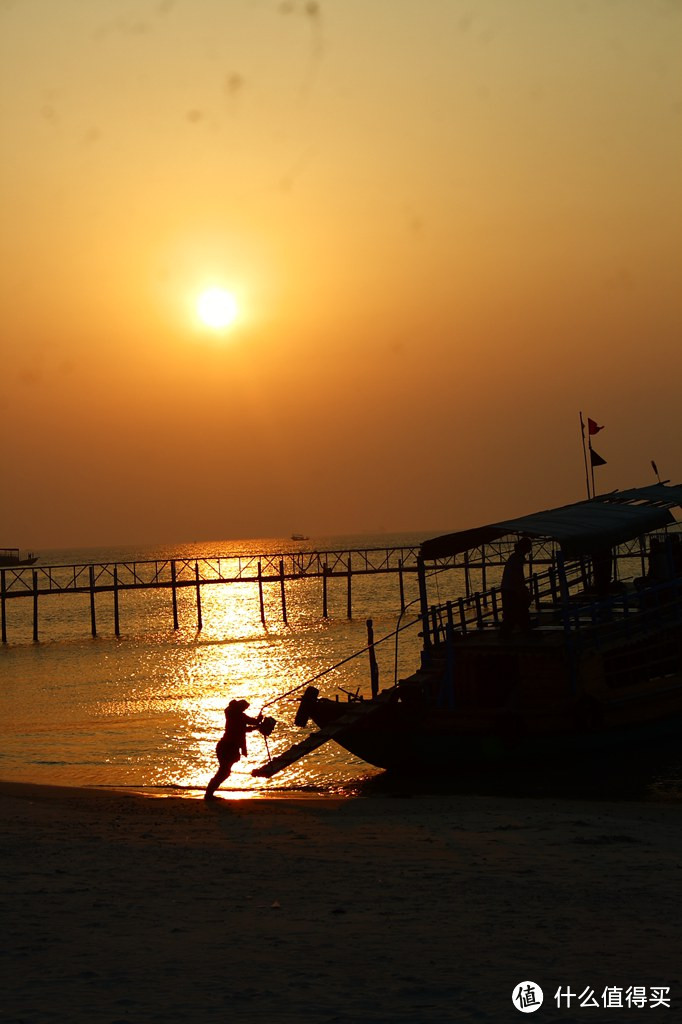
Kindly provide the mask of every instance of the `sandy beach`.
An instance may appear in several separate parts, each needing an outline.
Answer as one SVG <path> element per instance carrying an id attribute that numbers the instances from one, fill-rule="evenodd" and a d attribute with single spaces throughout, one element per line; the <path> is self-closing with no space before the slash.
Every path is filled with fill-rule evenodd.
<path id="1" fill-rule="evenodd" d="M 5 837 L 2 844 L 3 960 L 5 981 L 0 1020 L 5 1024 L 229 1021 L 380 1022 L 508 1021 L 520 1018 L 511 1001 L 515 985 L 529 979 L 543 987 L 545 1001 L 535 1020 L 680 1020 L 680 894 L 682 875 L 682 816 L 676 803 L 605 802 L 465 796 L 376 796 L 355 799 L 199 800 L 173 798 L 157 799 L 111 791 L 43 787 L 7 782 L 0 786 Z M 581 992 L 636 986 L 669 986 L 671 1007 L 557 1008 L 553 998 L 558 986 Z"/>

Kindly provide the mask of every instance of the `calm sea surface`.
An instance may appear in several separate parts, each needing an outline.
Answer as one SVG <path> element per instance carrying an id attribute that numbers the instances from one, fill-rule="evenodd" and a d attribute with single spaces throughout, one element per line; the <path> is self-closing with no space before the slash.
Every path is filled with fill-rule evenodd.
<path id="1" fill-rule="evenodd" d="M 333 666 L 366 644 L 366 618 L 373 618 L 376 639 L 394 631 L 400 611 L 399 577 L 392 574 L 353 577 L 353 619 L 346 617 L 346 580 L 338 577 L 328 581 L 328 619 L 322 618 L 322 580 L 312 579 L 286 583 L 288 623 L 283 624 L 279 582 L 264 585 L 266 627 L 261 624 L 257 583 L 230 583 L 202 587 L 203 630 L 198 633 L 195 590 L 191 587 L 178 591 L 179 630 L 173 630 L 171 590 L 120 592 L 120 638 L 115 638 L 112 595 L 97 594 L 98 637 L 90 636 L 89 596 L 70 594 L 40 597 L 40 642 L 32 640 L 32 600 L 22 599 L 7 601 L 8 643 L 0 648 L 0 717 L 3 737 L 0 772 L 1 778 L 55 784 L 128 786 L 142 788 L 180 787 L 189 794 L 201 792 L 216 766 L 214 748 L 224 726 L 223 708 L 232 697 L 247 697 L 254 715 L 265 703 Z M 287 539 L 207 543 L 164 548 L 41 552 L 40 565 L 222 556 L 314 549 L 329 550 L 417 545 L 424 534 L 313 539 L 299 543 Z M 258 733 L 249 738 L 249 756 L 238 764 L 223 790 L 238 796 L 303 788 L 333 793 L 377 772 L 330 742 L 270 781 L 251 778 L 250 770 L 268 760 L 265 742 Z M 329 696 L 343 689 L 369 694 L 369 665 L 367 653 L 324 676 L 316 685 Z M 268 742 L 272 755 L 307 734 L 292 724 L 300 693 L 266 708 L 279 722 Z M 416 666 L 419 648 L 416 626 L 402 633 L 397 655 L 399 672 L 406 675 Z M 382 686 L 393 681 L 397 659 L 394 640 L 377 648 Z M 417 599 L 416 575 L 405 574 L 405 600 Z M 415 603 L 402 621 L 414 619 Z"/>

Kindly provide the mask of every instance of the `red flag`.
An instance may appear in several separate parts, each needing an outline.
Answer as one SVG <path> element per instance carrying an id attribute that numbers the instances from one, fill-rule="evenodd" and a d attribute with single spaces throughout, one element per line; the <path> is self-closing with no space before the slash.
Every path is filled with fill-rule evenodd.
<path id="1" fill-rule="evenodd" d="M 588 434 L 591 436 L 595 435 L 603 429 L 603 426 L 599 426 L 594 420 L 588 417 Z"/>
<path id="2" fill-rule="evenodd" d="M 605 465 L 607 461 L 603 458 L 590 447 L 589 451 L 590 453 L 591 466 L 593 467 Z"/>

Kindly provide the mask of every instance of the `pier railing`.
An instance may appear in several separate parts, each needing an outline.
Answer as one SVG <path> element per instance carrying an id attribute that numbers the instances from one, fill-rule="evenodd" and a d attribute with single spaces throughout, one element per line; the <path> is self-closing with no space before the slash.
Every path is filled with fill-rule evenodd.
<path id="1" fill-rule="evenodd" d="M 283 575 L 286 580 L 313 577 L 347 575 L 349 569 L 355 575 L 415 570 L 419 547 L 396 547 L 347 550 L 315 551 L 218 556 L 60 565 L 43 565 L 7 567 L 2 569 L 3 591 L 6 598 L 34 592 L 37 583 L 39 594 L 88 592 L 93 582 L 97 589 L 113 588 L 114 584 L 123 589 L 195 584 L 198 569 L 200 583 L 207 584 L 277 580 Z"/>

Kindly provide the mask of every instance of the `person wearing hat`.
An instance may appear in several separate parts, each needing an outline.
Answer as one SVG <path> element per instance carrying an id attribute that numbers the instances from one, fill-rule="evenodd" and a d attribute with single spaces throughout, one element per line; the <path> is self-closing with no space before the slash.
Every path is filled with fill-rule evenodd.
<path id="1" fill-rule="evenodd" d="M 249 707 L 248 700 L 231 700 L 225 710 L 226 725 L 224 733 L 215 748 L 219 763 L 219 769 L 208 784 L 203 799 L 209 799 L 213 798 L 215 791 L 230 774 L 234 764 L 240 760 L 241 755 L 247 755 L 246 736 L 247 732 L 257 729 L 260 724 L 260 719 L 254 719 L 247 716 L 244 711 Z"/>
<path id="2" fill-rule="evenodd" d="M 522 537 L 515 543 L 513 552 L 509 557 L 504 568 L 500 588 L 501 593 L 503 618 L 500 634 L 505 638 L 516 625 L 524 632 L 530 632 L 531 624 L 529 609 L 531 601 L 531 595 L 524 576 L 524 567 L 527 554 L 532 550 L 532 543 L 529 537 Z"/>

